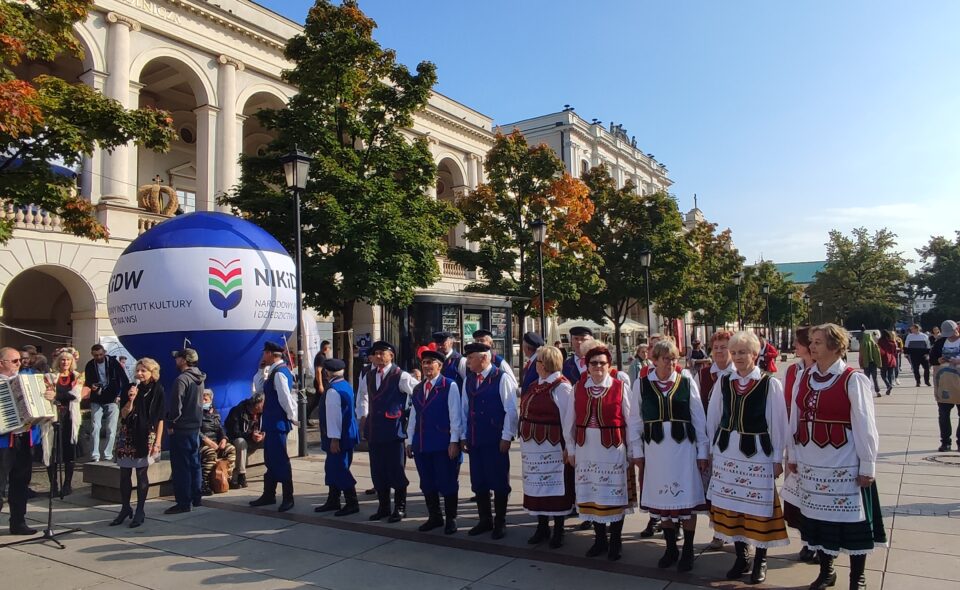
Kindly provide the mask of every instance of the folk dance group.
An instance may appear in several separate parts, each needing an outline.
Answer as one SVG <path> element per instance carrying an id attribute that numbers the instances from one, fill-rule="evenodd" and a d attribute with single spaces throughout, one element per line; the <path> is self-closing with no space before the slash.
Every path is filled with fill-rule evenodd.
<path id="1" fill-rule="evenodd" d="M 505 537 L 512 439 L 520 437 L 524 508 L 539 523 L 528 543 L 562 547 L 565 517 L 574 515 L 591 524 L 596 538 L 586 555 L 620 559 L 624 518 L 638 507 L 659 518 L 667 547 L 657 566 L 690 572 L 694 563 L 693 542 L 697 513 L 708 513 L 717 543 L 734 542 L 737 556 L 726 578 L 761 583 L 766 579 L 768 547 L 788 545 L 787 524 L 799 530 L 804 547 L 801 558 L 818 561 L 821 571 L 809 588 L 820 590 L 836 585 L 834 558 L 842 552 L 850 554 L 850 588 L 865 588 L 865 556 L 886 541 L 874 479 L 878 442 L 871 390 L 864 375 L 843 363 L 849 337 L 839 325 L 827 324 L 798 331 L 798 363 L 788 371 L 788 388 L 756 366 L 761 343 L 752 332 L 718 332 L 711 341 L 713 361 L 694 377 L 678 365 L 679 353 L 671 339 L 656 342 L 634 380 L 612 367 L 612 354 L 583 327 L 570 331 L 577 354 L 568 358 L 533 333 L 524 334 L 523 345 L 529 360 L 518 382 L 491 351 L 488 333 L 478 333 L 461 355 L 454 350 L 452 334 L 436 333 L 437 349 L 422 352 L 423 381 L 418 382 L 394 364 L 394 346 L 380 340 L 371 347 L 371 364 L 356 395 L 343 377 L 344 362 L 331 358 L 322 364 L 321 425 L 328 499 L 314 510 L 342 516 L 359 512 L 356 481 L 349 470 L 361 430 L 370 445 L 371 473 L 379 503 L 370 520 L 401 521 L 405 516 L 408 481 L 404 471 L 405 458 L 414 458 L 429 516 L 418 530 L 455 534 L 462 453 L 468 453 L 470 481 L 480 520 L 467 534 Z M 268 487 L 255 505 L 273 502 L 276 461 L 289 463 L 286 455 L 267 453 Z M 781 493 L 775 483 L 787 468 Z M 403 421 L 409 395 L 411 402 L 406 426 Z"/>

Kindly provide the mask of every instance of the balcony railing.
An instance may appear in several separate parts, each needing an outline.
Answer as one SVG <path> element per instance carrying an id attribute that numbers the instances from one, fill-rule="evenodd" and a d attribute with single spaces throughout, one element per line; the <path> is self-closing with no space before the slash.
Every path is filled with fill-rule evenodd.
<path id="1" fill-rule="evenodd" d="M 3 205 L 3 218 L 13 222 L 14 228 L 48 232 L 58 232 L 62 231 L 62 220 L 59 216 L 42 209 L 34 205 L 20 206 L 10 203 Z"/>
<path id="2" fill-rule="evenodd" d="M 466 279 L 467 275 L 466 270 L 459 264 L 444 257 L 438 257 L 438 261 L 440 265 L 441 272 L 444 277 Z"/>

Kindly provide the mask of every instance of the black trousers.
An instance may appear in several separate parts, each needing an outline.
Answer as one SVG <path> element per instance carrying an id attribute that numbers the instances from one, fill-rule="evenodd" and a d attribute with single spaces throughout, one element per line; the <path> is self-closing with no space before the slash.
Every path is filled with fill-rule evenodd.
<path id="1" fill-rule="evenodd" d="M 10 517 L 9 522 L 11 526 L 25 523 L 25 517 L 27 506 L 27 495 L 32 476 L 32 461 L 31 432 L 14 435 L 12 448 L 13 456 L 12 464 L 8 479 L 8 501 L 10 509 Z"/>
<path id="2" fill-rule="evenodd" d="M 958 422 L 955 441 L 960 445 L 960 405 L 949 403 L 938 403 L 939 424 L 941 443 L 946 445 L 950 445 L 952 436 L 951 411 L 956 407 L 958 414 Z"/>
<path id="3" fill-rule="evenodd" d="M 928 385 L 930 384 L 930 367 L 929 358 L 926 351 L 914 352 L 910 351 L 909 354 L 910 362 L 916 382 L 919 385 L 921 381 L 920 372 L 920 368 L 923 367 L 923 375 L 924 383 Z"/>

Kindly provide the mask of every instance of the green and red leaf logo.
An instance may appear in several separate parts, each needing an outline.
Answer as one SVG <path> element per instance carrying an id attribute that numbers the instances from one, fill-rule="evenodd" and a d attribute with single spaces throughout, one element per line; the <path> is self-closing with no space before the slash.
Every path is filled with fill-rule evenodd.
<path id="1" fill-rule="evenodd" d="M 209 300 L 214 307 L 223 312 L 223 318 L 227 317 L 228 311 L 237 307 L 242 300 L 242 268 L 240 264 L 240 259 L 235 259 L 225 263 L 213 258 L 209 258 L 210 263 L 208 276 L 209 292 Z"/>

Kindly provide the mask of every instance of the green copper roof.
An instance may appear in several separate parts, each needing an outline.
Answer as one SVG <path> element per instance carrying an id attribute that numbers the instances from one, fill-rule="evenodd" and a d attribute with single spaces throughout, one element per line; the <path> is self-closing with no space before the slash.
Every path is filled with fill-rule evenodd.
<path id="1" fill-rule="evenodd" d="M 824 268 L 826 261 L 812 261 L 808 262 L 776 263 L 774 265 L 778 272 L 797 284 L 804 285 L 812 283 L 816 273 Z"/>

